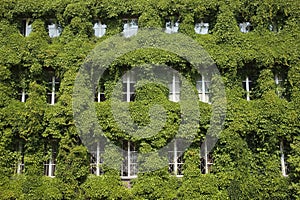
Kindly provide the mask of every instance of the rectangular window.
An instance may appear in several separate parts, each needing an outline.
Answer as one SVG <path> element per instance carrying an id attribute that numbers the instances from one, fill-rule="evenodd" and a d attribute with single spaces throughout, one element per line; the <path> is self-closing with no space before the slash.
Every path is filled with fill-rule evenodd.
<path id="1" fill-rule="evenodd" d="M 209 23 L 205 23 L 201 22 L 202 23 L 198 23 L 196 24 L 194 29 L 197 34 L 208 34 L 209 28 Z"/>
<path id="2" fill-rule="evenodd" d="M 121 170 L 121 177 L 124 179 L 133 178 L 137 177 L 138 170 L 137 155 L 137 151 L 135 146 L 134 143 L 133 143 L 129 141 L 123 141 L 123 162 Z"/>
<path id="3" fill-rule="evenodd" d="M 18 99 L 22 102 L 24 103 L 24 101 L 25 103 L 28 97 L 28 94 L 26 93 L 25 88 L 23 88 L 19 90 L 18 95 Z"/>
<path id="4" fill-rule="evenodd" d="M 201 76 L 197 78 L 196 82 L 196 86 L 198 93 L 198 94 L 200 101 L 208 103 L 210 103 L 210 81 L 203 75 L 201 75 Z"/>
<path id="5" fill-rule="evenodd" d="M 285 161 L 285 147 L 284 142 L 282 139 L 280 142 L 280 153 L 281 167 L 282 175 L 285 177 L 289 176 L 287 174 L 287 165 Z"/>
<path id="6" fill-rule="evenodd" d="M 251 27 L 251 26 L 250 22 L 242 22 L 244 23 L 240 23 L 239 26 L 241 32 L 244 33 L 248 33 L 250 31 Z"/>
<path id="7" fill-rule="evenodd" d="M 44 163 L 44 173 L 46 176 L 53 177 L 55 176 L 56 162 L 57 150 L 57 146 L 54 144 L 53 143 L 50 147 L 46 145 L 45 150 L 45 155 L 47 159 Z"/>
<path id="8" fill-rule="evenodd" d="M 47 102 L 52 105 L 54 105 L 57 100 L 57 96 L 56 94 L 59 89 L 59 79 L 54 76 L 51 76 L 51 77 L 48 83 L 47 92 Z"/>
<path id="9" fill-rule="evenodd" d="M 172 80 L 169 84 L 169 100 L 173 101 L 174 102 L 178 102 L 180 99 L 180 83 L 181 85 L 179 78 L 180 77 L 176 74 L 174 72 L 172 76 Z"/>
<path id="10" fill-rule="evenodd" d="M 20 142 L 19 141 L 18 148 L 19 157 L 18 159 L 16 172 L 18 173 L 16 174 L 22 174 L 24 171 L 25 166 L 24 163 L 24 145 Z"/>
<path id="11" fill-rule="evenodd" d="M 98 176 L 104 173 L 101 167 L 102 163 L 103 165 L 103 160 L 104 146 L 99 143 L 101 142 L 98 142 L 90 148 L 92 148 L 92 151 L 90 153 L 90 172 Z"/>
<path id="12" fill-rule="evenodd" d="M 172 145 L 172 147 L 168 152 L 168 157 L 169 167 L 168 169 L 169 173 L 176 175 L 178 177 L 184 176 L 183 175 L 183 163 L 184 165 L 183 155 L 184 151 L 181 149 L 182 147 L 179 140 L 175 140 Z"/>
<path id="13" fill-rule="evenodd" d="M 170 34 L 173 33 L 177 33 L 179 28 L 179 24 L 178 20 L 177 22 L 172 21 L 168 21 L 167 23 L 166 21 L 166 28 L 165 32 Z"/>
<path id="14" fill-rule="evenodd" d="M 124 37 L 126 37 L 127 38 L 137 34 L 138 28 L 138 20 L 136 19 L 123 19 L 124 23 L 123 29 L 123 33 Z"/>
<path id="15" fill-rule="evenodd" d="M 106 100 L 105 94 L 104 91 L 105 90 L 104 85 L 101 85 L 96 88 L 97 92 L 96 91 L 95 101 L 98 102 L 102 102 Z"/>
<path id="16" fill-rule="evenodd" d="M 61 27 L 57 24 L 56 23 L 52 23 L 48 25 L 49 35 L 51 38 L 57 37 L 60 36 L 60 35 L 62 31 Z"/>
<path id="17" fill-rule="evenodd" d="M 213 163 L 213 159 L 212 155 L 208 152 L 207 146 L 207 142 L 205 140 L 204 145 L 203 155 L 201 155 L 200 165 L 200 169 L 202 174 L 207 174 L 211 171 Z"/>
<path id="18" fill-rule="evenodd" d="M 130 101 L 134 101 L 135 95 L 134 91 L 135 91 L 134 87 L 136 83 L 135 76 L 133 72 L 128 72 L 122 77 L 123 89 L 123 101 L 130 102 Z"/>
<path id="19" fill-rule="evenodd" d="M 247 76 L 246 77 L 244 81 L 243 79 L 243 87 L 246 92 L 246 100 L 248 101 L 250 100 L 251 92 L 251 91 L 253 88 L 252 80 Z"/>
<path id="20" fill-rule="evenodd" d="M 101 37 L 105 35 L 106 29 L 107 26 L 104 24 L 102 24 L 99 20 L 96 24 L 95 22 L 93 27 L 94 31 L 94 35 L 97 37 Z"/>
<path id="21" fill-rule="evenodd" d="M 284 89 L 283 80 L 281 76 L 277 74 L 275 76 L 276 92 L 279 97 L 283 97 Z"/>
<path id="22" fill-rule="evenodd" d="M 23 20 L 22 19 L 21 30 L 22 35 L 27 36 L 25 37 L 29 36 L 30 32 L 31 34 L 32 28 L 32 20 L 28 18 Z"/>

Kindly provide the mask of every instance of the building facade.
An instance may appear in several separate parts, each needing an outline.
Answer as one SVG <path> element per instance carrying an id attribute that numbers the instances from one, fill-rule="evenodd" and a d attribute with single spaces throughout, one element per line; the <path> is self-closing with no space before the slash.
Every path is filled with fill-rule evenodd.
<path id="1" fill-rule="evenodd" d="M 222 199 L 240 198 L 299 199 L 299 143 L 300 139 L 298 107 L 300 82 L 299 67 L 299 13 L 296 8 L 300 6 L 298 2 L 283 2 L 275 1 L 261 3 L 244 1 L 229 1 L 229 6 L 223 1 L 199 1 L 180 3 L 161 1 L 156 4 L 146 1 L 116 4 L 108 1 L 92 1 L 69 1 L 65 3 L 58 1 L 27 2 L 19 1 L 13 3 L 8 1 L 0 8 L 2 25 L 0 29 L 2 50 L 0 61 L 1 86 L 0 161 L 2 199 L 18 199 L 18 195 L 36 195 L 46 199 L 52 195 L 54 199 L 78 198 L 79 192 L 83 199 L 131 199 L 135 196 L 144 199 L 199 199 L 207 195 L 211 198 Z M 166 38 L 173 34 L 183 34 L 199 44 L 211 58 L 220 72 L 226 93 L 224 102 L 216 101 L 213 91 L 217 91 L 213 86 L 215 79 L 206 74 L 200 74 L 187 59 L 161 49 L 147 48 L 130 52 L 113 61 L 103 73 L 101 79 L 94 84 L 92 99 L 99 124 L 105 137 L 121 151 L 116 151 L 110 146 L 105 146 L 100 140 L 88 145 L 84 143 L 77 130 L 73 104 L 75 79 L 90 52 L 118 33 L 124 40 L 129 41 L 138 36 L 140 31 L 150 28 L 161 29 Z M 188 148 L 182 148 L 181 138 L 176 137 L 179 127 L 186 122 L 180 104 L 184 89 L 183 78 L 191 83 L 196 97 L 199 111 L 197 133 Z M 156 102 L 166 110 L 166 122 L 156 134 L 148 137 L 135 138 L 122 128 L 118 120 L 126 125 L 128 117 L 140 128 L 151 124 L 150 109 Z M 156 82 L 143 85 L 133 69 L 147 64 L 166 65 L 178 73 L 168 75 L 164 84 Z M 211 130 L 219 135 L 215 146 L 211 149 L 204 137 L 216 121 L 211 114 L 226 104 L 226 115 L 222 116 L 222 130 Z M 168 144 L 164 166 L 158 167 L 160 161 L 153 159 L 141 162 L 139 155 L 143 153 L 156 152 Z M 111 106 L 115 88 L 121 89 L 118 106 L 120 119 L 115 119 Z M 29 194 L 21 190 L 31 177 L 39 177 L 40 187 L 29 183 Z M 184 137 L 191 138 L 189 131 L 193 128 L 186 125 Z M 96 127 L 85 127 L 86 134 L 96 132 Z M 97 188 L 97 184 L 102 184 L 109 192 Z M 82 120 L 90 120 L 88 114 L 82 116 Z M 150 135 L 151 130 L 146 129 L 142 134 Z M 158 115 L 156 121 L 160 120 L 163 115 Z M 48 185 L 50 191 L 42 189 Z M 20 188 L 11 193 L 13 187 Z M 19 180 L 21 187 L 13 180 Z M 159 169 L 153 172 L 150 168 Z M 129 116 L 125 109 L 129 108 Z"/>

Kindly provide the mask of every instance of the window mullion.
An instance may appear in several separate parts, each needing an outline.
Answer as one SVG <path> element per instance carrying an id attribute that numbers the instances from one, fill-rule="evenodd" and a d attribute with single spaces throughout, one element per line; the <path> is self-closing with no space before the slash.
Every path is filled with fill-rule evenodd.
<path id="1" fill-rule="evenodd" d="M 206 96 L 205 91 L 205 78 L 203 74 L 202 76 L 202 101 L 205 102 L 206 102 L 206 99 L 205 94 Z"/>
<path id="2" fill-rule="evenodd" d="M 22 165 L 24 165 L 23 160 L 22 156 L 23 157 L 22 153 L 23 151 L 22 145 L 23 144 L 19 143 L 19 147 L 17 148 L 19 148 L 19 152 L 21 155 L 21 161 L 20 159 L 18 163 L 17 174 L 21 174 L 22 172 Z"/>
<path id="3" fill-rule="evenodd" d="M 128 163 L 128 175 L 130 178 L 131 174 L 130 163 L 131 163 L 130 156 L 130 141 L 128 141 L 127 146 L 128 144 L 127 152 L 128 160 L 127 165 Z"/>
<path id="4" fill-rule="evenodd" d="M 100 90 L 100 85 L 98 88 L 98 92 L 97 97 L 98 95 L 97 102 L 99 103 L 101 101 L 100 98 L 101 95 Z"/>
<path id="5" fill-rule="evenodd" d="M 249 78 L 247 75 L 246 80 L 246 93 L 247 91 L 246 98 L 248 102 L 250 99 L 250 89 L 249 82 Z"/>
<path id="6" fill-rule="evenodd" d="M 54 105 L 55 103 L 55 76 L 52 76 L 52 82 L 51 86 L 52 84 L 51 98 L 51 105 Z"/>
<path id="7" fill-rule="evenodd" d="M 174 142 L 174 160 L 173 158 L 174 165 L 174 169 L 175 175 L 178 175 L 178 168 L 177 163 L 178 165 L 177 158 L 177 148 L 176 139 Z"/>
<path id="8" fill-rule="evenodd" d="M 176 79 L 175 74 L 173 74 L 172 85 L 172 99 L 175 103 L 176 101 Z"/>
<path id="9" fill-rule="evenodd" d="M 22 89 L 21 96 L 21 102 L 23 102 L 24 103 L 26 99 L 25 98 L 26 93 L 25 95 L 25 89 Z"/>
<path id="10" fill-rule="evenodd" d="M 284 148 L 284 144 L 282 139 L 280 142 L 280 147 L 281 161 L 281 168 L 282 174 L 283 176 L 287 176 L 286 167 L 285 161 Z"/>
<path id="11" fill-rule="evenodd" d="M 100 174 L 100 165 L 99 167 L 100 163 L 100 142 L 97 142 L 96 157 L 96 175 L 99 176 Z"/>
<path id="12" fill-rule="evenodd" d="M 130 88 L 130 75 L 128 72 L 126 81 L 127 89 L 127 96 L 126 94 L 127 98 L 127 102 L 130 102 L 130 91 L 131 93 Z"/>
<path id="13" fill-rule="evenodd" d="M 53 160 L 52 159 L 52 154 L 51 157 L 49 160 L 49 167 L 48 176 L 50 176 L 51 178 L 53 170 L 52 165 Z M 52 148 L 51 150 L 51 155 L 52 153 Z"/>

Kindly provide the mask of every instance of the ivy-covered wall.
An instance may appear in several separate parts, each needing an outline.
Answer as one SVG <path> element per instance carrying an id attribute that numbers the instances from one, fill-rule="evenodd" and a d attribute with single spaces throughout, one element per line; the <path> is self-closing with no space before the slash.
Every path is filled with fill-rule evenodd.
<path id="1" fill-rule="evenodd" d="M 0 135 L 0 199 L 300 199 L 300 24 L 300 2 L 296 0 L 189 0 L 182 1 L 166 0 L 99 0 L 51 0 L 3 0 L 0 5 Z M 225 84 L 227 99 L 227 112 L 224 127 L 217 144 L 212 151 L 214 162 L 210 174 L 202 174 L 200 170 L 199 144 L 203 139 L 209 126 L 211 108 L 209 104 L 198 102 L 201 113 L 198 135 L 185 154 L 184 177 L 177 178 L 169 174 L 167 168 L 152 172 L 140 174 L 131 183 L 131 188 L 127 188 L 120 178 L 119 172 L 107 168 L 104 175 L 96 176 L 89 174 L 89 156 L 87 148 L 82 144 L 77 133 L 73 117 L 72 102 L 73 87 L 76 74 L 90 51 L 108 37 L 123 31 L 122 18 L 138 18 L 139 28 L 164 28 L 166 20 L 176 20 L 180 22 L 179 31 L 191 37 L 205 49 L 216 63 Z M 131 111 L 134 120 L 142 125 L 150 122 L 146 109 L 154 102 L 159 101 L 168 111 L 167 124 L 157 137 L 139 141 L 141 151 L 152 151 L 165 145 L 172 136 L 181 122 L 179 104 L 167 100 L 168 92 L 156 84 L 137 91 L 136 101 L 130 103 Z M 111 87 L 119 75 L 134 66 L 150 63 L 168 64 L 192 79 L 193 71 L 189 63 L 176 55 L 159 50 L 144 49 L 126 54 L 111 65 L 106 77 L 107 97 Z M 111 114 L 109 100 L 96 104 L 98 120 L 111 140 L 130 139 L 117 127 Z M 55 178 L 44 176 L 43 163 L 49 159 L 50 153 L 45 153 L 53 143 L 57 146 L 57 158 Z M 52 73 L 61 80 L 56 102 L 53 106 L 47 103 L 48 76 Z M 248 75 L 253 75 L 254 89 L 251 93 L 251 101 L 246 101 L 242 81 Z M 49 38 L 47 27 L 51 20 L 59 24 L 63 31 L 59 37 Z M 98 19 L 107 25 L 106 34 L 100 38 L 94 37 L 93 24 Z M 285 148 L 285 156 L 288 167 L 288 176 L 284 177 L 281 172 L 280 161 L 280 145 L 283 141 Z M 209 23 L 209 34 L 202 35 L 194 33 L 194 24 L 202 21 Z M 27 18 L 32 20 L 32 31 L 26 38 L 21 34 L 22 20 Z M 17 165 L 22 156 L 18 148 L 21 143 L 23 147 L 25 169 L 22 174 L 17 174 Z M 240 32 L 238 24 L 242 22 L 251 22 L 252 30 L 247 33 Z M 281 88 L 275 84 L 274 75 L 279 73 L 284 80 Z M 21 102 L 20 92 L 23 88 L 28 96 L 25 102 Z M 154 98 L 151 94 L 157 94 Z"/>

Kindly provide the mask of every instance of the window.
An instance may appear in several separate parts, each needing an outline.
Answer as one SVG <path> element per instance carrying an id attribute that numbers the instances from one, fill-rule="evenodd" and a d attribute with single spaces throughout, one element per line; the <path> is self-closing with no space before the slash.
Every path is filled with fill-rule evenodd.
<path id="1" fill-rule="evenodd" d="M 282 26 L 283 22 L 275 22 L 273 21 L 270 25 L 269 23 L 269 27 L 268 27 L 270 31 L 275 32 L 275 33 L 280 31 L 281 29 L 282 31 L 283 25 Z"/>
<path id="2" fill-rule="evenodd" d="M 275 32 L 277 32 L 277 27 L 274 25 L 270 24 L 269 26 L 269 30 Z"/>
<path id="3" fill-rule="evenodd" d="M 54 105 L 56 101 L 57 97 L 56 98 L 56 93 L 59 89 L 59 82 L 58 78 L 57 78 L 54 76 L 52 76 L 49 81 L 48 83 L 47 92 L 47 101 L 49 104 Z"/>
<path id="4" fill-rule="evenodd" d="M 123 161 L 121 171 L 121 177 L 125 179 L 128 178 L 133 178 L 137 177 L 138 170 L 137 155 L 137 151 L 135 146 L 132 142 L 128 141 L 123 141 Z"/>
<path id="5" fill-rule="evenodd" d="M 251 27 L 251 26 L 250 22 L 244 22 L 239 24 L 240 30 L 242 33 L 248 33 L 250 31 Z"/>
<path id="6" fill-rule="evenodd" d="M 94 30 L 94 35 L 97 37 L 101 37 L 105 35 L 106 30 L 107 26 L 105 24 L 101 24 L 100 20 L 99 22 L 95 23 L 93 28 Z"/>
<path id="7" fill-rule="evenodd" d="M 59 25 L 55 23 L 51 23 L 49 26 L 48 24 L 49 36 L 52 38 L 60 36 L 61 32 L 62 31 L 60 26 Z"/>
<path id="8" fill-rule="evenodd" d="M 213 160 L 212 155 L 208 152 L 207 147 L 207 143 L 205 140 L 204 147 L 204 151 L 200 161 L 200 169 L 202 174 L 208 174 L 211 170 L 213 164 Z"/>
<path id="9" fill-rule="evenodd" d="M 247 76 L 246 76 L 245 80 L 243 82 L 243 87 L 246 92 L 246 98 L 248 102 L 250 99 L 250 93 L 253 87 L 251 79 Z"/>
<path id="10" fill-rule="evenodd" d="M 279 97 L 282 97 L 284 92 L 283 80 L 281 76 L 277 74 L 275 76 L 276 92 Z"/>
<path id="11" fill-rule="evenodd" d="M 196 82 L 196 86 L 198 93 L 198 94 L 200 101 L 208 103 L 210 102 L 210 94 L 209 90 L 210 86 L 210 81 L 205 79 L 205 77 L 206 76 L 202 75 L 201 76 L 197 78 Z"/>
<path id="12" fill-rule="evenodd" d="M 126 37 L 127 38 L 137 34 L 138 28 L 138 23 L 137 19 L 124 19 L 124 28 L 123 33 L 124 37 Z"/>
<path id="13" fill-rule="evenodd" d="M 198 23 L 196 24 L 194 29 L 197 34 L 208 34 L 209 28 L 209 23 L 205 23 L 201 22 L 202 23 Z"/>
<path id="14" fill-rule="evenodd" d="M 46 176 L 53 177 L 55 176 L 56 160 L 57 150 L 57 146 L 54 144 L 52 144 L 52 146 L 50 148 L 46 146 L 45 149 L 45 155 L 47 158 L 47 159 L 44 163 L 44 173 Z"/>
<path id="15" fill-rule="evenodd" d="M 173 72 L 172 80 L 169 84 L 169 99 L 174 102 L 178 102 L 180 99 L 180 81 L 178 75 L 177 75 L 174 73 Z"/>
<path id="16" fill-rule="evenodd" d="M 28 97 L 28 95 L 25 91 L 25 88 L 23 88 L 19 90 L 18 95 L 18 99 L 22 100 L 20 101 L 24 103 Z"/>
<path id="17" fill-rule="evenodd" d="M 184 151 L 181 149 L 182 145 L 180 145 L 180 141 L 179 140 L 175 140 L 173 143 L 172 147 L 173 148 L 168 151 L 168 158 L 169 166 L 168 170 L 170 174 L 171 173 L 179 177 L 183 176 L 183 163 L 184 165 L 183 155 Z"/>
<path id="18" fill-rule="evenodd" d="M 103 170 L 101 168 L 101 164 L 103 164 L 103 158 L 102 156 L 104 152 L 104 146 L 99 144 L 101 143 L 99 142 L 96 143 L 96 144 L 92 146 L 92 151 L 90 153 L 91 157 L 90 158 L 90 172 L 98 176 L 102 174 L 103 174 Z"/>
<path id="19" fill-rule="evenodd" d="M 22 20 L 21 31 L 22 34 L 27 37 L 31 33 L 32 29 L 32 27 L 31 23 L 32 23 L 31 19 L 27 18 L 27 19 Z"/>
<path id="20" fill-rule="evenodd" d="M 282 139 L 280 142 L 280 152 L 281 158 L 280 156 L 281 162 L 281 167 L 282 175 L 286 177 L 287 175 L 287 166 L 285 160 L 285 156 L 284 152 L 285 154 L 285 149 L 284 142 Z"/>
<path id="21" fill-rule="evenodd" d="M 104 90 L 105 90 L 104 85 L 101 85 L 97 87 L 97 91 L 95 99 L 96 102 L 102 102 L 106 100 Z"/>
<path id="22" fill-rule="evenodd" d="M 20 142 L 19 141 L 18 147 L 18 151 L 20 155 L 18 159 L 17 166 L 17 174 L 22 174 L 24 171 L 24 166 L 25 168 L 24 161 L 24 153 L 23 144 Z"/>
<path id="23" fill-rule="evenodd" d="M 134 101 L 135 96 L 134 93 L 134 87 L 136 82 L 135 80 L 135 76 L 133 72 L 128 72 L 122 77 L 123 89 L 123 101 L 130 102 L 130 101 Z"/>
<path id="24" fill-rule="evenodd" d="M 176 33 L 178 32 L 179 24 L 178 22 L 173 23 L 175 22 L 173 21 L 169 21 L 167 22 L 166 23 L 166 28 L 165 32 L 170 34 L 172 33 Z"/>

